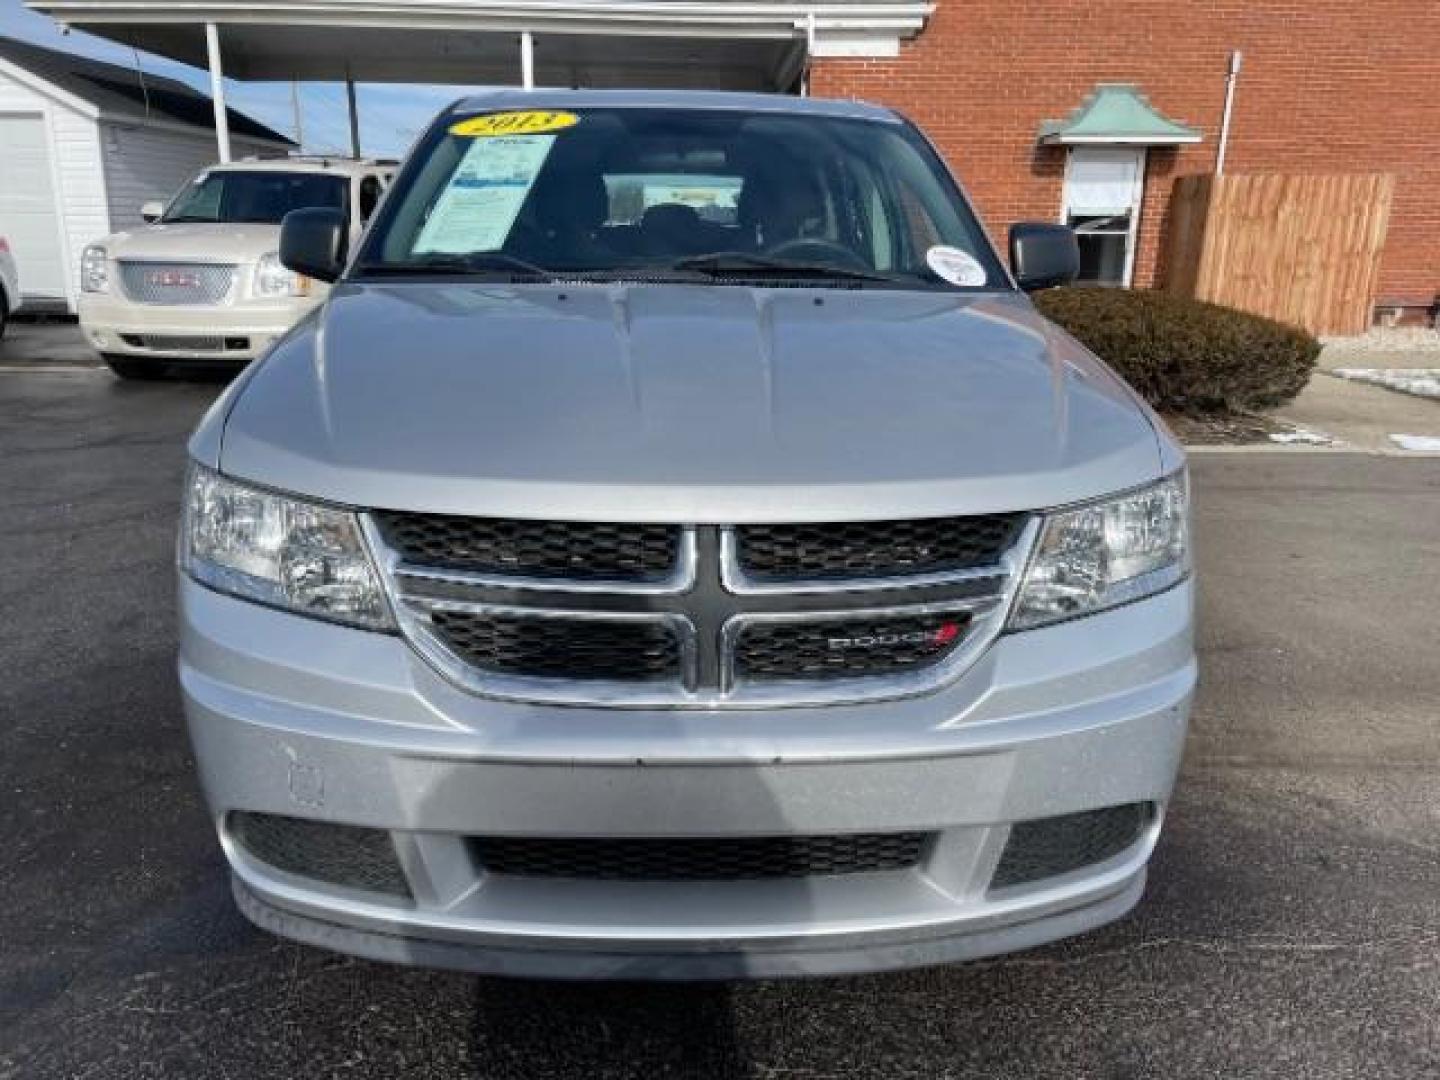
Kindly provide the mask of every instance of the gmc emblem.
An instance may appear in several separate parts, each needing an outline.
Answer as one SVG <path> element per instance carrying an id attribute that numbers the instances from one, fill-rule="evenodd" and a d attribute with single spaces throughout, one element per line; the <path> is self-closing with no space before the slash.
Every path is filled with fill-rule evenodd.
<path id="1" fill-rule="evenodd" d="M 153 287 L 174 288 L 196 288 L 200 285 L 199 277 L 196 273 L 188 271 L 166 270 L 148 270 L 145 275 L 146 284 Z"/>

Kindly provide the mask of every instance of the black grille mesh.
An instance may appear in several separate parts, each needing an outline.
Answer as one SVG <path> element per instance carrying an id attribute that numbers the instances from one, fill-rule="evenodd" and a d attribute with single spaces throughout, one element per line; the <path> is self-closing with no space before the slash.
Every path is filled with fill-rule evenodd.
<path id="1" fill-rule="evenodd" d="M 809 579 L 877 577 L 932 573 L 991 565 L 1013 544 L 1026 518 L 1022 513 L 951 518 L 843 523 L 748 525 L 737 528 L 738 557 L 744 572 L 757 579 Z"/>
<path id="2" fill-rule="evenodd" d="M 657 621 L 629 621 L 551 617 L 437 610 L 431 613 L 431 621 L 439 639 L 472 667 L 498 674 L 541 678 L 646 681 L 679 679 L 681 662 L 680 642 L 669 626 Z"/>
<path id="3" fill-rule="evenodd" d="M 1096 864 L 1123 852 L 1138 840 L 1151 812 L 1150 803 L 1132 803 L 1091 811 L 1021 822 L 1014 825 L 991 883 L 992 888 L 1031 883 Z"/>
<path id="4" fill-rule="evenodd" d="M 514 876 L 648 882 L 744 880 L 819 876 L 903 870 L 915 866 L 922 858 L 929 833 L 905 833 L 737 838 L 681 838 L 598 839 L 473 837 L 473 849 L 482 866 L 494 873 Z"/>
<path id="5" fill-rule="evenodd" d="M 409 897 L 410 890 L 397 861 L 389 833 L 383 830 L 336 824 L 262 813 L 235 812 L 230 815 L 230 831 L 234 839 L 256 859 L 278 869 L 301 876 L 351 888 Z"/>
<path id="6" fill-rule="evenodd" d="M 387 544 L 407 561 L 426 566 L 505 575 L 593 580 L 648 581 L 664 579 L 676 565 L 680 530 L 676 526 L 477 518 L 459 516 L 379 511 L 373 516 Z"/>
<path id="7" fill-rule="evenodd" d="M 744 628 L 735 646 L 735 668 L 738 678 L 754 681 L 789 679 L 833 679 L 900 673 L 928 666 L 944 658 L 964 639 L 970 616 L 963 613 L 880 617 L 852 616 L 820 621 L 754 623 Z"/>

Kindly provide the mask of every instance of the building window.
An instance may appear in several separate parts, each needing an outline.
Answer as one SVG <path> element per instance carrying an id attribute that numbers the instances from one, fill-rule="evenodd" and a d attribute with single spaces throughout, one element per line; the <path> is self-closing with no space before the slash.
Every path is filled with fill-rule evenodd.
<path id="1" fill-rule="evenodd" d="M 1072 147 L 1068 153 L 1063 192 L 1062 221 L 1076 230 L 1081 255 L 1080 281 L 1085 283 L 1127 286 L 1132 283 L 1136 241 L 1144 182 L 1145 149 L 1109 147 Z"/>

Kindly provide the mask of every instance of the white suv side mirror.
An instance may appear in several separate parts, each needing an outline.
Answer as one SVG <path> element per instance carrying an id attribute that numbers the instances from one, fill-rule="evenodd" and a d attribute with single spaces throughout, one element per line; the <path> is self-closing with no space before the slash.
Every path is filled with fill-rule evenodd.
<path id="1" fill-rule="evenodd" d="M 144 203 L 140 209 L 140 213 L 143 220 L 148 224 L 156 222 L 162 217 L 165 207 L 163 202 L 156 200 L 152 200 Z"/>

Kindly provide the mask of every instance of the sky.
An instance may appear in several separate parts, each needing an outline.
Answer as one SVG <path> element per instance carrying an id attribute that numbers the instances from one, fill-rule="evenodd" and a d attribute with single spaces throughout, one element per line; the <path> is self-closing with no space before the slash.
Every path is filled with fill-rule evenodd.
<path id="1" fill-rule="evenodd" d="M 457 86 L 420 86 L 389 84 L 358 84 L 357 92 L 363 154 L 375 156 L 400 156 L 437 111 L 471 89 Z M 54 21 L 23 6 L 22 0 L 0 0 L 0 36 L 7 36 L 133 68 L 136 54 L 130 49 L 76 30 L 64 35 Z M 301 83 L 299 88 L 305 151 L 349 153 L 347 110 L 343 83 Z M 289 82 L 241 82 L 225 80 L 227 104 L 294 139 L 296 130 Z M 209 95 L 209 72 L 141 52 L 138 59 L 144 71 L 178 79 Z"/>

